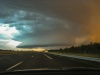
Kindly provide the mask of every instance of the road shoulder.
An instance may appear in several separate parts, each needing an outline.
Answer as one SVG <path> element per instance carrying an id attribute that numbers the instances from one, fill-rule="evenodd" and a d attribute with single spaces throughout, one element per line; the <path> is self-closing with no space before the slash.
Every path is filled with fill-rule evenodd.
<path id="1" fill-rule="evenodd" d="M 81 56 L 71 55 L 63 54 L 53 53 L 47 52 L 50 54 L 52 54 L 62 56 L 68 57 L 81 59 L 93 61 L 98 62 L 100 62 L 100 58 L 89 57 Z"/>

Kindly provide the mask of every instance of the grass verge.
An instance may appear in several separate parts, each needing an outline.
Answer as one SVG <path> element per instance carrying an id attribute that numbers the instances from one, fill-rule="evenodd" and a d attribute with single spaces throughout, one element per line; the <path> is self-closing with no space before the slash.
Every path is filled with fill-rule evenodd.
<path id="1" fill-rule="evenodd" d="M 32 53 L 31 51 L 0 51 L 0 55 L 5 55 L 16 54 L 29 53 L 31 52 Z"/>
<path id="2" fill-rule="evenodd" d="M 64 54 L 69 55 L 82 56 L 89 57 L 100 58 L 100 55 L 92 54 L 82 54 L 70 53 L 65 53 L 55 52 L 51 52 L 51 53 Z"/>

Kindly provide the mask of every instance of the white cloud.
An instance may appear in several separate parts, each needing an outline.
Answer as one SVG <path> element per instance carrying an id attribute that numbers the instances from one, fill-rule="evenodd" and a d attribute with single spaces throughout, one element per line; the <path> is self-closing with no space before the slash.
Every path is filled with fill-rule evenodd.
<path id="1" fill-rule="evenodd" d="M 0 38 L 0 48 L 7 49 L 16 49 L 16 46 L 20 44 L 21 42 L 13 40 L 11 39 L 15 36 L 13 35 L 19 34 L 18 29 L 17 31 L 16 27 L 10 27 L 9 24 L 0 24 L 0 33 L 4 38 Z M 7 39 L 4 39 L 5 37 Z"/>
<path id="2" fill-rule="evenodd" d="M 0 47 L 4 49 L 16 49 L 16 46 L 20 44 L 21 42 L 13 40 L 6 40 L 0 39 Z"/>
<path id="3" fill-rule="evenodd" d="M 9 24 L 0 24 L 0 34 L 4 35 L 6 38 L 10 39 L 14 37 L 13 35 L 16 34 L 18 34 L 18 29 L 17 31 L 15 27 L 9 27 Z"/>

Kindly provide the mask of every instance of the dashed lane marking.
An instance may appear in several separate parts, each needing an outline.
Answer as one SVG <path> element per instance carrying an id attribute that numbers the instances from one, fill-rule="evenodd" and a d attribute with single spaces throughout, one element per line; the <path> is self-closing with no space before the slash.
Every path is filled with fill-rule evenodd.
<path id="1" fill-rule="evenodd" d="M 7 69 L 6 70 L 6 71 L 10 70 L 19 65 L 24 62 L 20 62 L 16 64 Z"/>
<path id="2" fill-rule="evenodd" d="M 44 55 L 50 59 L 53 59 L 51 57 L 45 54 Z"/>

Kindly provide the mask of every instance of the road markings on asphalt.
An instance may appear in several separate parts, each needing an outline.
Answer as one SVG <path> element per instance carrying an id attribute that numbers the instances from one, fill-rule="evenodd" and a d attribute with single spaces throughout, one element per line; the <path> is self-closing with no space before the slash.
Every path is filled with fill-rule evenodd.
<path id="1" fill-rule="evenodd" d="M 34 57 L 33 55 L 32 57 Z"/>
<path id="2" fill-rule="evenodd" d="M 10 70 L 15 67 L 21 64 L 22 63 L 24 62 L 20 62 L 16 64 L 7 69 L 6 70 L 6 71 Z"/>
<path id="3" fill-rule="evenodd" d="M 51 57 L 45 54 L 44 55 L 50 59 L 53 59 Z"/>
<path id="4" fill-rule="evenodd" d="M 1 57 L 0 59 L 2 59 Z"/>

